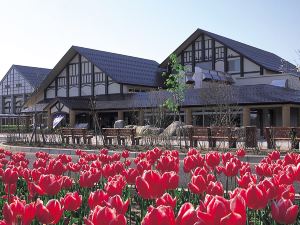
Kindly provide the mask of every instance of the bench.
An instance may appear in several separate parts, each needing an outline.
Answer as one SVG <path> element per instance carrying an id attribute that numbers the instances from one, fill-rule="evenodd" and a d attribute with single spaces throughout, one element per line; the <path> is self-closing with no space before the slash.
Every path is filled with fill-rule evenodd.
<path id="1" fill-rule="evenodd" d="M 193 127 L 188 130 L 188 134 L 191 148 L 192 147 L 197 147 L 198 145 L 198 141 L 208 141 L 209 143 L 209 147 L 211 147 L 211 138 L 210 131 L 208 127 Z"/>
<path id="2" fill-rule="evenodd" d="M 83 139 L 83 143 L 86 144 L 92 145 L 91 140 L 93 136 L 93 135 L 90 134 L 87 129 L 83 128 L 73 128 L 71 129 L 73 136 L 73 137 L 77 142 L 77 144 L 80 144 L 80 140 L 81 138 Z"/>
<path id="3" fill-rule="evenodd" d="M 118 129 L 110 128 L 102 128 L 102 132 L 104 139 L 104 145 L 112 145 L 113 139 L 118 139 Z M 119 139 L 118 142 L 119 144 Z"/>
<path id="4" fill-rule="evenodd" d="M 104 144 L 107 145 L 112 145 L 113 139 L 116 139 L 118 143 L 118 145 L 125 145 L 127 139 L 129 139 L 130 140 L 132 145 L 139 145 L 139 140 L 140 142 L 141 137 L 136 136 L 136 129 L 132 128 L 104 128 L 103 127 L 102 132 L 104 139 Z"/>
<path id="5" fill-rule="evenodd" d="M 236 130 L 236 129 L 229 127 L 212 127 L 210 128 L 211 140 L 213 147 L 216 147 L 216 142 L 219 141 L 224 141 L 228 142 L 229 148 L 236 148 L 236 144 L 238 137 Z"/>
<path id="6" fill-rule="evenodd" d="M 276 148 L 276 141 L 287 141 L 291 142 L 291 146 L 293 150 L 295 148 L 298 146 L 300 138 L 300 133 L 299 133 L 296 132 L 298 131 L 300 132 L 300 130 L 299 128 L 289 127 L 266 127 L 265 130 L 265 136 L 267 143 L 267 145 L 268 149 L 272 149 Z"/>
<path id="7" fill-rule="evenodd" d="M 69 144 L 70 143 L 70 139 L 72 139 L 72 143 L 75 144 L 77 141 L 77 144 L 80 144 L 80 140 L 82 137 L 84 145 L 85 144 L 91 144 L 91 140 L 93 136 L 94 135 L 89 134 L 88 130 L 84 128 L 61 128 L 60 131 L 62 142 L 65 143 Z"/>
<path id="8" fill-rule="evenodd" d="M 74 139 L 73 137 L 72 130 L 69 128 L 61 128 L 60 131 L 61 136 L 62 140 L 62 143 L 66 143 L 69 144 L 70 142 L 70 138 L 72 138 L 72 143 L 74 143 Z"/>

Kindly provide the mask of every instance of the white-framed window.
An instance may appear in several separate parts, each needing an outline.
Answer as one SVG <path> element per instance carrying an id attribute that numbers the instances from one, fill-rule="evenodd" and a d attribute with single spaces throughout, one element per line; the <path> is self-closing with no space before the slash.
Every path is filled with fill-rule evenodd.
<path id="1" fill-rule="evenodd" d="M 229 58 L 228 61 L 228 72 L 240 72 L 240 58 Z"/>

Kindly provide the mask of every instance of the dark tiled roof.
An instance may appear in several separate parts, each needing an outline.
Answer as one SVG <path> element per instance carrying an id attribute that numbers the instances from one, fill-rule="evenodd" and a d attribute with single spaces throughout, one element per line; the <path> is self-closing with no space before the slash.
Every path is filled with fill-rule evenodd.
<path id="1" fill-rule="evenodd" d="M 49 73 L 51 71 L 50 69 L 33 67 L 17 65 L 13 65 L 13 69 L 14 67 L 18 72 L 22 74 L 25 79 L 35 88 L 39 87 L 39 86 Z"/>
<path id="2" fill-rule="evenodd" d="M 290 103 L 300 104 L 300 91 L 262 84 L 260 85 L 233 86 L 229 86 L 229 91 L 225 91 L 225 95 L 227 95 L 227 100 L 222 92 L 218 94 L 213 94 L 211 89 L 207 88 L 197 89 L 190 89 L 186 91 L 183 107 L 197 107 L 220 104 L 225 98 L 228 104 L 247 105 Z M 156 107 L 163 104 L 168 97 L 170 97 L 170 93 L 166 91 L 158 91 L 152 92 L 126 94 L 122 95 L 102 96 L 96 99 L 96 110 L 132 109 L 137 109 Z M 51 105 L 55 101 L 60 101 L 68 107 L 72 109 L 91 110 L 88 103 L 90 98 L 85 98 L 58 98 L 50 103 Z M 218 95 L 222 96 L 220 99 Z"/>
<path id="3" fill-rule="evenodd" d="M 270 52 L 248 45 L 228 38 L 217 34 L 206 31 L 201 29 L 197 29 L 193 34 L 174 51 L 175 54 L 180 54 L 180 52 L 187 48 L 191 43 L 199 37 L 199 35 L 203 33 L 207 35 L 237 52 L 245 56 L 245 57 L 269 70 L 279 72 L 291 72 L 296 74 L 296 66 L 290 63 L 278 56 Z M 168 57 L 161 65 L 164 67 L 167 65 Z"/>
<path id="4" fill-rule="evenodd" d="M 140 85 L 156 87 L 161 85 L 158 75 L 158 70 L 159 64 L 152 60 L 145 59 L 113 53 L 91 49 L 76 46 L 72 46 L 77 52 L 86 58 L 99 68 L 109 75 L 113 80 L 119 83 Z"/>

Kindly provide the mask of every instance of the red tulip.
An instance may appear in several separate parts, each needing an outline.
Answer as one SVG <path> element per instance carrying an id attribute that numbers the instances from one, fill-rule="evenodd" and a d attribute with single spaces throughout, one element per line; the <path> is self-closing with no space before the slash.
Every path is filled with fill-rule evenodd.
<path id="1" fill-rule="evenodd" d="M 2 178 L 3 182 L 9 184 L 13 184 L 17 182 L 19 174 L 18 173 L 15 168 L 6 168 L 2 176 Z"/>
<path id="2" fill-rule="evenodd" d="M 195 210 L 192 204 L 190 203 L 184 203 L 181 207 L 178 213 L 178 215 L 176 219 L 176 225 L 183 225 L 198 224 L 196 223 L 198 220 L 197 215 Z"/>
<path id="3" fill-rule="evenodd" d="M 252 175 L 251 173 L 247 172 L 242 176 L 240 177 L 242 178 L 238 178 L 237 176 L 237 181 L 239 186 L 243 188 L 247 189 L 249 184 L 252 183 L 256 184 L 257 180 L 257 179 L 256 175 Z"/>
<path id="4" fill-rule="evenodd" d="M 213 182 L 211 180 L 207 187 L 207 194 L 214 195 L 216 195 L 223 196 L 224 192 L 223 186 L 222 183 L 217 181 L 218 182 Z"/>
<path id="5" fill-rule="evenodd" d="M 48 173 L 56 175 L 61 175 L 66 171 L 66 167 L 65 167 L 60 159 L 53 159 L 49 161 L 49 164 L 47 168 Z"/>
<path id="6" fill-rule="evenodd" d="M 126 219 L 124 215 L 120 214 L 119 215 L 117 214 L 115 209 L 110 208 L 106 206 L 105 207 L 97 206 L 96 206 L 94 210 L 92 210 L 88 218 L 87 220 L 86 218 L 85 224 L 92 225 L 126 225 Z"/>
<path id="7" fill-rule="evenodd" d="M 122 157 L 126 159 L 127 158 L 129 157 L 129 151 L 128 150 L 124 150 L 121 155 L 122 155 Z"/>
<path id="8" fill-rule="evenodd" d="M 122 174 L 123 175 L 124 175 L 128 184 L 135 184 L 136 177 L 140 176 L 139 175 L 139 173 L 137 169 L 132 168 L 128 168 L 128 169 L 123 171 Z"/>
<path id="9" fill-rule="evenodd" d="M 194 176 L 196 175 L 192 176 L 190 183 L 189 182 L 188 187 L 192 193 L 197 194 L 201 194 L 206 191 L 207 187 L 206 185 L 207 185 L 206 181 L 202 175 L 200 175 Z"/>
<path id="10" fill-rule="evenodd" d="M 266 191 L 264 186 L 262 185 L 255 185 L 253 184 L 247 189 L 246 194 L 246 203 L 249 208 L 254 210 L 263 209 L 267 206 L 268 200 L 267 192 Z"/>
<path id="11" fill-rule="evenodd" d="M 44 206 L 42 201 L 40 200 L 37 201 L 36 208 L 36 217 L 38 221 L 44 224 L 57 224 L 62 216 L 63 210 L 59 201 L 57 200 L 51 199 L 53 200 L 49 200 L 46 206 Z"/>
<path id="12" fill-rule="evenodd" d="M 162 196 L 165 191 L 166 185 L 165 181 L 159 172 L 157 171 L 148 170 L 143 173 L 143 175 L 136 178 L 136 186 L 138 193 L 142 198 L 147 199 L 154 199 L 159 197 Z"/>
<path id="13" fill-rule="evenodd" d="M 237 165 L 233 162 L 232 161 L 228 161 L 223 169 L 223 171 L 225 175 L 225 176 L 230 177 L 236 176 L 238 173 L 238 169 L 239 169 Z"/>
<path id="14" fill-rule="evenodd" d="M 76 192 L 72 193 L 67 193 L 63 199 L 62 197 L 60 201 L 62 205 L 64 210 L 69 211 L 75 211 L 79 209 L 81 205 L 82 201 L 82 196 L 77 193 L 79 192 Z"/>
<path id="15" fill-rule="evenodd" d="M 294 224 L 296 220 L 298 213 L 298 205 L 293 205 L 292 201 L 290 200 L 284 199 L 282 198 L 278 201 L 273 201 L 271 205 L 271 213 L 273 218 L 277 223 L 284 224 Z"/>
<path id="16" fill-rule="evenodd" d="M 90 168 L 92 169 L 88 171 L 84 171 L 80 172 L 80 174 L 79 181 L 78 181 L 80 186 L 86 188 L 93 187 L 95 183 L 99 182 L 101 175 L 101 171 L 94 168 Z"/>
<path id="17" fill-rule="evenodd" d="M 61 190 L 62 186 L 62 179 L 54 175 L 50 174 L 46 175 L 41 175 L 40 179 L 39 180 L 39 185 L 42 190 L 47 194 L 51 196 L 55 195 Z"/>
<path id="18" fill-rule="evenodd" d="M 175 225 L 175 216 L 173 211 L 171 207 L 162 205 L 155 208 L 151 206 L 150 206 L 147 213 L 143 219 L 141 225 Z"/>
<path id="19" fill-rule="evenodd" d="M 173 198 L 172 197 L 169 193 L 165 193 L 164 195 L 156 200 L 156 206 L 164 205 L 166 206 L 170 206 L 173 210 L 176 206 L 176 198 L 177 197 Z"/>
<path id="20" fill-rule="evenodd" d="M 88 198 L 88 204 L 90 208 L 90 209 L 94 209 L 97 205 L 104 206 L 105 206 L 105 202 L 107 202 L 109 198 L 108 194 L 102 190 L 98 190 L 94 192 L 91 192 Z"/>
<path id="21" fill-rule="evenodd" d="M 272 151 L 272 152 L 268 154 L 268 158 L 269 158 L 274 161 L 278 160 L 279 158 L 280 160 L 280 153 L 277 149 L 276 151 Z"/>
<path id="22" fill-rule="evenodd" d="M 107 202 L 107 206 L 108 206 L 115 209 L 117 214 L 120 214 L 125 215 L 127 211 L 129 205 L 130 203 L 128 198 L 126 201 L 123 201 L 121 197 L 119 196 L 121 195 L 116 195 L 114 196 L 109 198 Z"/>
<path id="23" fill-rule="evenodd" d="M 108 181 L 105 186 L 104 188 L 108 195 L 111 196 L 118 195 L 122 195 L 122 192 L 126 185 L 126 181 L 124 177 L 120 175 L 116 175 L 113 177 L 109 177 Z"/>
<path id="24" fill-rule="evenodd" d="M 243 158 L 241 157 L 245 157 L 246 154 L 245 149 L 241 148 L 242 149 L 237 150 L 236 154 L 237 156 Z"/>
<path id="25" fill-rule="evenodd" d="M 219 165 L 220 161 L 220 156 L 218 152 L 210 152 L 208 153 L 207 153 L 205 157 L 207 165 L 211 167 L 212 168 L 214 168 Z"/>
<path id="26" fill-rule="evenodd" d="M 3 215 L 6 223 L 11 224 L 18 224 L 22 221 L 22 225 L 29 225 L 33 220 L 35 216 L 35 203 L 26 204 L 23 202 L 17 199 L 18 200 L 15 200 L 10 204 L 5 203 L 3 209 Z"/>
<path id="27" fill-rule="evenodd" d="M 177 188 L 178 188 L 179 182 L 179 175 L 173 171 L 169 172 L 165 172 L 162 176 L 162 179 L 165 181 L 166 185 L 166 190 L 173 190 Z"/>

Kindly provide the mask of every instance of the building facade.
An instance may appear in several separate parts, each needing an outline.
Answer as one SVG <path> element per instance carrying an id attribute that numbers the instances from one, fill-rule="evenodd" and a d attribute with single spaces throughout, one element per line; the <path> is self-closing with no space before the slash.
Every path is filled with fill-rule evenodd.
<path id="1" fill-rule="evenodd" d="M 17 65 L 13 65 L 6 74 L 3 78 L 0 83 L 0 114 L 15 114 L 20 113 L 23 106 L 25 102 L 38 87 L 51 70 L 49 69 L 42 68 L 23 66 Z"/>
<path id="2" fill-rule="evenodd" d="M 207 94 L 212 92 L 211 83 L 226 83 L 226 88 L 231 90 L 231 97 L 229 104 L 237 106 L 234 112 L 237 116 L 237 125 L 242 126 L 255 125 L 261 128 L 265 126 L 300 126 L 300 75 L 295 66 L 272 53 L 256 48 L 204 30 L 198 29 L 172 53 L 177 55 L 178 61 L 184 66 L 186 74 L 186 82 L 190 87 L 186 94 L 181 113 L 186 123 L 203 126 L 209 126 L 211 110 L 214 105 L 218 104 L 218 100 L 210 101 Z M 159 108 L 170 94 L 164 90 L 164 81 L 162 77 L 162 72 L 170 72 L 168 67 L 169 57 L 160 64 L 152 60 L 144 59 L 80 47 L 72 46 L 51 71 L 40 85 L 40 87 L 27 101 L 23 113 L 31 113 L 34 107 L 47 115 L 49 128 L 55 116 L 63 114 L 67 124 L 74 126 L 79 123 L 93 124 L 90 115 L 92 110 L 96 110 L 103 126 L 112 126 L 116 119 L 125 119 L 128 123 L 143 124 L 154 114 L 153 108 Z"/>

